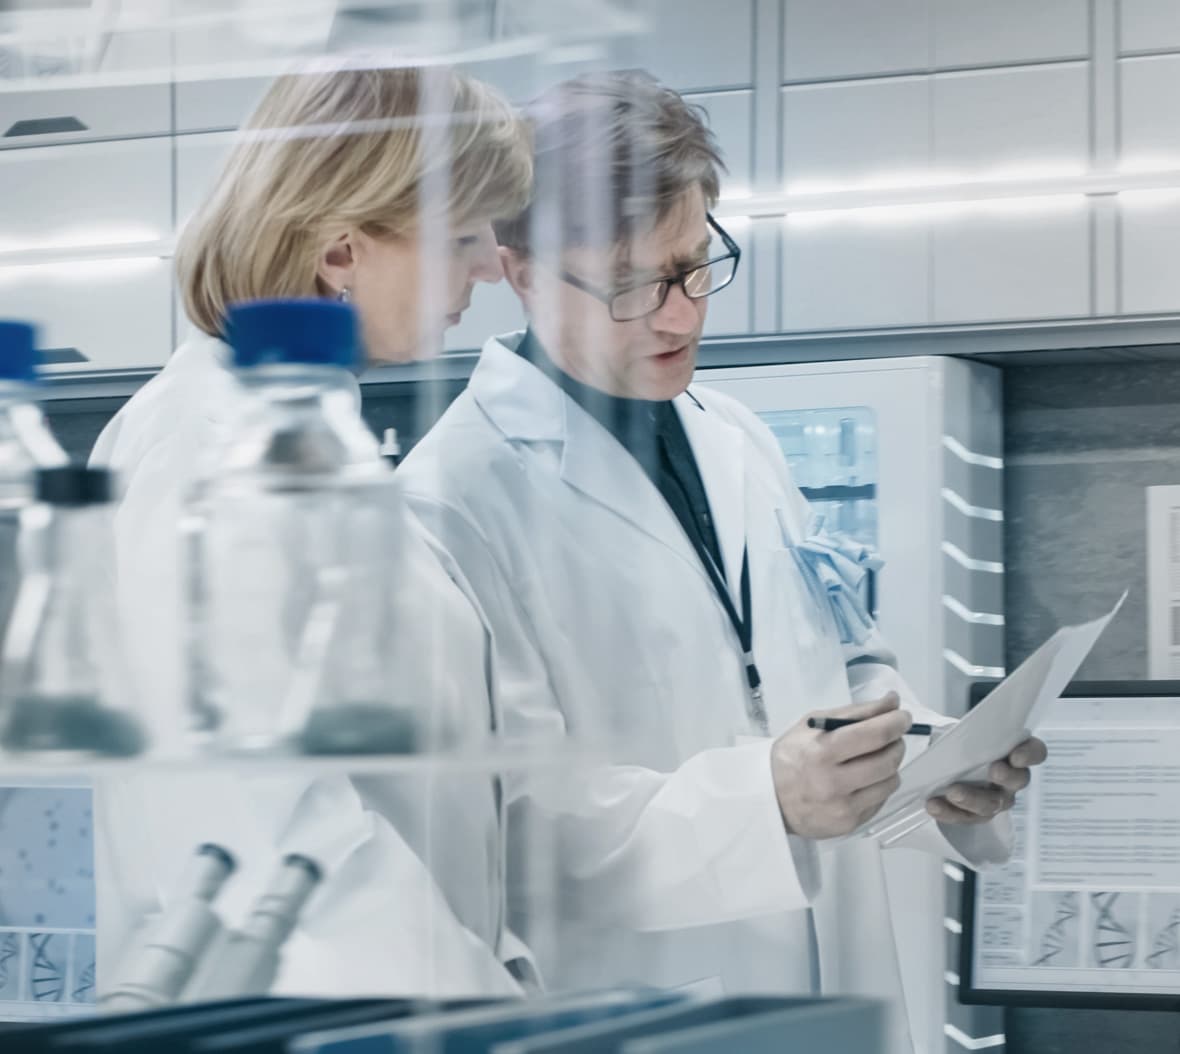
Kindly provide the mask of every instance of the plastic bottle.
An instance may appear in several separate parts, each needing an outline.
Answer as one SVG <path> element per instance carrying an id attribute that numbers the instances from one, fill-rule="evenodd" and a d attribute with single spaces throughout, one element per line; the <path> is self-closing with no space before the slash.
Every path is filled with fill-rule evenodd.
<path id="1" fill-rule="evenodd" d="M 108 469 L 64 466 L 36 471 L 36 502 L 21 512 L 21 578 L 5 641 L 0 676 L 0 744 L 9 751 L 61 755 L 127 756 L 141 752 L 147 739 L 131 698 L 125 649 L 110 584 L 112 479 Z"/>
<path id="2" fill-rule="evenodd" d="M 120 965 L 117 980 L 100 1002 L 103 1009 L 115 1011 L 132 1011 L 171 1004 L 180 996 L 214 938 L 222 932 L 224 926 L 211 905 L 235 869 L 234 857 L 226 850 L 212 843 L 200 846 L 173 900 L 131 949 Z"/>
<path id="3" fill-rule="evenodd" d="M 230 310 L 229 333 L 236 368 L 250 398 L 186 503 L 190 683 L 194 711 L 213 748 L 230 752 L 397 753 L 422 749 L 430 700 L 399 698 L 398 674 L 389 643 L 396 632 L 395 599 L 402 582 L 402 508 L 391 474 L 359 412 L 359 390 L 351 370 L 358 358 L 355 316 L 349 306 L 323 300 L 256 302 Z"/>
<path id="4" fill-rule="evenodd" d="M 19 573 L 17 565 L 17 542 L 20 512 L 34 500 L 36 468 L 66 464 L 67 458 L 46 424 L 38 404 L 36 334 L 33 325 L 21 322 L 0 320 L 0 637 L 6 627 L 15 597 Z"/>

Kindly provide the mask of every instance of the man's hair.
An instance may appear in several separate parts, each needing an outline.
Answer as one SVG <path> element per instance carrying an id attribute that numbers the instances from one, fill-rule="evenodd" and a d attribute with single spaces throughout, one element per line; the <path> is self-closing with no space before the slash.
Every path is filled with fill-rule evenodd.
<path id="1" fill-rule="evenodd" d="M 230 303 L 265 297 L 308 297 L 329 294 L 317 277 L 320 254 L 333 239 L 350 230 L 390 239 L 412 234 L 422 222 L 442 221 L 457 226 L 515 215 L 527 202 L 531 179 L 530 141 L 523 123 L 496 91 L 472 78 L 445 68 L 387 68 L 355 60 L 278 77 L 245 127 L 211 194 L 184 230 L 177 249 L 178 280 L 188 317 L 207 334 L 220 335 Z"/>
<path id="2" fill-rule="evenodd" d="M 534 182 L 531 202 L 518 216 L 495 223 L 499 244 L 526 256 L 558 252 L 569 247 L 616 248 L 665 219 L 693 187 L 701 188 L 708 208 L 717 203 L 724 164 L 715 136 L 706 124 L 704 112 L 642 70 L 586 74 L 548 89 L 526 108 L 534 143 Z"/>

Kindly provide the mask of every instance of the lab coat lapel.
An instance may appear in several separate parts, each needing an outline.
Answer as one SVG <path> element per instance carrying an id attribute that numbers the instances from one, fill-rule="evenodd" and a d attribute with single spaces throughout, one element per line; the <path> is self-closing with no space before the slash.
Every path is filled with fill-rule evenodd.
<path id="1" fill-rule="evenodd" d="M 707 581 L 706 573 L 670 508 L 638 463 L 600 423 L 568 397 L 560 388 L 507 345 L 516 336 L 488 341 L 470 383 L 473 398 L 508 439 L 537 442 L 549 441 L 561 444 L 561 478 L 565 484 L 616 514 L 642 532 L 677 553 Z"/>
<path id="2" fill-rule="evenodd" d="M 740 602 L 740 576 L 746 540 L 745 493 L 745 439 L 741 430 L 702 408 L 687 392 L 678 398 L 674 404 L 679 414 L 692 448 L 707 495 L 730 590 L 736 604 Z"/>
<path id="3" fill-rule="evenodd" d="M 673 512 L 635 458 L 594 418 L 571 400 L 566 399 L 564 448 L 561 468 L 563 481 L 589 498 L 610 509 L 633 526 L 678 553 L 704 576 L 704 569 Z"/>

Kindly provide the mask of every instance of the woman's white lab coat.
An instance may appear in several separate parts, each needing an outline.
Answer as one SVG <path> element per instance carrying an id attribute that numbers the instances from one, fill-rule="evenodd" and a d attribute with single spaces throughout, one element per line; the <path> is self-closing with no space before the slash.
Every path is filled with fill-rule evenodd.
<path id="1" fill-rule="evenodd" d="M 613 765 L 547 782 L 535 776 L 514 786 L 509 845 L 528 872 L 533 845 L 552 844 L 560 872 L 554 927 L 519 923 L 550 985 L 636 982 L 717 986 L 733 991 L 807 991 L 814 982 L 807 906 L 813 905 L 823 989 L 900 996 L 896 949 L 877 844 L 854 841 L 823 850 L 785 833 L 771 780 L 770 741 L 750 718 L 744 664 L 734 630 L 686 534 L 639 465 L 600 424 L 501 339 L 488 342 L 468 388 L 398 470 L 401 483 L 418 518 L 450 554 L 477 595 L 490 627 L 506 735 L 568 735 L 608 741 Z M 861 645 L 843 646 L 833 618 L 806 584 L 796 548 L 809 534 L 809 510 L 771 433 L 750 411 L 719 393 L 693 389 L 675 402 L 698 462 L 735 599 L 744 545 L 749 551 L 756 654 L 772 736 L 783 732 L 811 709 L 837 707 L 896 689 L 919 720 L 946 721 L 918 707 L 875 630 Z M 958 853 L 931 822 L 909 842 L 978 862 L 1005 858 L 1008 846 L 1006 820 L 986 827 L 953 831 Z M 537 892 L 525 879 L 521 919 L 537 915 Z M 909 1047 L 903 1014 L 896 1014 L 892 1051 Z M 821 886 L 840 890 L 838 901 L 816 894 Z"/>
<path id="2" fill-rule="evenodd" d="M 244 763 L 240 772 L 159 769 L 100 780 L 96 788 L 99 988 L 109 987 L 129 936 L 145 916 L 159 910 L 196 846 L 207 840 L 226 846 L 238 857 L 240 869 L 217 902 L 229 924 L 238 923 L 285 853 L 303 851 L 325 865 L 327 876 L 287 947 L 276 991 L 327 994 L 469 995 L 520 991 L 500 962 L 518 951 L 503 929 L 503 858 L 499 807 L 489 775 L 314 776 L 294 770 L 257 774 Z M 113 466 L 124 490 L 115 517 L 116 581 L 137 686 L 159 749 L 176 749 L 184 727 L 178 522 L 184 493 L 204 453 L 216 444 L 244 395 L 226 365 L 229 348 L 196 331 L 167 364 L 114 418 L 96 443 L 91 461 Z M 487 641 L 479 617 L 410 516 L 403 525 L 390 524 L 391 540 L 405 546 L 404 616 L 390 631 L 390 647 L 400 652 L 406 687 L 478 736 L 492 723 L 486 675 Z"/>

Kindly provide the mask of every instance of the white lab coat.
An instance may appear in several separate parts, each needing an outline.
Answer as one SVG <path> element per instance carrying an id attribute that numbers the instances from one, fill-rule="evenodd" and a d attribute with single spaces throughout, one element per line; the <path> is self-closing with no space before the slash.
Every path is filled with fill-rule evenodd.
<path id="1" fill-rule="evenodd" d="M 349 777 L 288 771 L 251 774 L 246 762 L 241 772 L 160 769 L 105 779 L 96 787 L 99 987 L 108 987 L 130 935 L 143 918 L 160 909 L 197 844 L 212 840 L 235 853 L 241 867 L 217 903 L 229 923 L 239 922 L 286 852 L 304 852 L 325 864 L 327 876 L 286 949 L 276 992 L 351 995 L 372 993 L 450 996 L 518 993 L 519 988 L 500 963 L 520 950 L 503 928 L 502 830 L 491 779 L 485 773 Z M 179 750 L 184 727 L 180 555 L 177 525 L 184 494 L 204 453 L 216 444 L 244 397 L 226 363 L 228 347 L 195 331 L 166 365 L 111 421 L 95 445 L 91 460 L 117 469 L 125 492 L 115 514 L 116 588 L 132 654 L 133 671 L 159 751 Z M 486 675 L 487 637 L 478 615 L 409 516 L 400 535 L 406 548 L 404 614 L 390 634 L 407 690 L 431 701 L 441 715 L 480 735 L 493 723 Z"/>
<path id="2" fill-rule="evenodd" d="M 489 340 L 467 389 L 398 470 L 411 507 L 467 577 L 489 621 L 506 735 L 608 738 L 613 765 L 544 782 L 536 775 L 514 785 L 509 854 L 528 871 L 534 845 L 553 845 L 561 879 L 548 923 L 536 923 L 537 890 L 527 879 L 519 916 L 535 920 L 525 934 L 549 983 L 557 987 L 637 981 L 667 985 L 704 985 L 734 991 L 808 991 L 811 984 L 807 906 L 813 904 L 824 990 L 885 995 L 894 1001 L 892 1051 L 909 1049 L 880 853 L 875 843 L 851 842 L 823 848 L 785 833 L 771 782 L 770 739 L 759 736 L 747 713 L 744 665 L 734 631 L 684 530 L 641 468 L 604 427 L 504 342 L 517 337 Z M 772 735 L 782 733 L 811 709 L 836 707 L 896 689 L 919 720 L 946 721 L 918 707 L 876 632 L 860 647 L 843 647 L 831 618 L 806 588 L 791 549 L 808 531 L 809 510 L 770 431 L 746 408 L 719 393 L 694 390 L 675 401 L 699 465 L 735 600 L 744 544 L 748 545 L 754 610 L 754 643 Z M 981 863 L 1006 857 L 1010 834 L 1003 819 L 987 827 L 953 830 L 958 852 L 929 823 L 909 843 Z M 838 900 L 819 893 L 821 885 L 839 892 Z"/>

